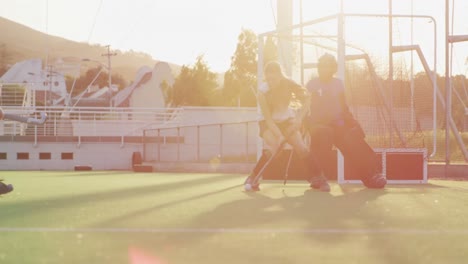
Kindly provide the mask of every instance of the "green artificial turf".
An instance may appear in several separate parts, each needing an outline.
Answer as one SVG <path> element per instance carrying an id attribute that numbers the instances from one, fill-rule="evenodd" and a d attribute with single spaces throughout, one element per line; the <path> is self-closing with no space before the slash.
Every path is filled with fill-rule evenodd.
<path id="1" fill-rule="evenodd" d="M 242 188 L 244 175 L 215 173 L 207 174 L 175 173 L 140 173 L 112 171 L 68 172 L 2 171 L 0 177 L 15 187 L 15 191 L 0 198 L 0 263 L 181 263 L 270 263 L 373 263 L 465 263 L 468 258 L 468 182 L 433 180 L 424 185 L 389 185 L 385 190 L 370 190 L 358 185 L 339 185 L 332 183 L 332 193 L 322 193 L 308 189 L 307 183 L 263 183 L 259 193 L 245 193 Z"/>

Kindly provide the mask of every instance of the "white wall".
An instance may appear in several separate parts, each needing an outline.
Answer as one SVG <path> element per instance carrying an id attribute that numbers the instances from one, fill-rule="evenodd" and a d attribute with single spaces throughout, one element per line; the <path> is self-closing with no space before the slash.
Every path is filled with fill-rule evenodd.
<path id="1" fill-rule="evenodd" d="M 35 148 L 32 142 L 2 142 L 2 148 L 0 152 L 7 153 L 7 160 L 0 160 L 0 168 L 3 170 L 73 170 L 75 165 L 81 165 L 92 166 L 93 170 L 132 170 L 132 163 L 131 161 L 133 152 L 142 152 L 142 144 L 126 144 L 121 148 L 120 143 L 83 143 L 78 147 L 76 143 L 39 143 Z M 29 153 L 29 160 L 17 160 L 17 153 L 21 152 Z M 51 153 L 51 160 L 39 160 L 39 154 L 40 153 Z M 73 160 L 63 160 L 61 157 L 62 153 L 73 153 Z"/>
<path id="2" fill-rule="evenodd" d="M 164 62 L 158 62 L 155 66 L 152 72 L 152 78 L 146 83 L 135 89 L 132 94 L 130 100 L 130 107 L 141 107 L 164 108 L 166 105 L 164 95 L 161 89 L 161 85 L 164 81 L 171 85 L 174 83 L 174 78 L 171 70 L 168 64 Z"/>

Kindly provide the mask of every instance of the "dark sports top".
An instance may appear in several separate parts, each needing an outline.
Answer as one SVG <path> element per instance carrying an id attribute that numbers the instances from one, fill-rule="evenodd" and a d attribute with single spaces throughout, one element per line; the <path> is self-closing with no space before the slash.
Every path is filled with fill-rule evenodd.
<path id="1" fill-rule="evenodd" d="M 345 97 L 345 92 L 343 83 L 340 79 L 334 78 L 329 83 L 323 83 L 317 78 L 309 81 L 306 85 L 306 87 L 310 94 L 311 98 L 309 120 L 313 124 L 318 124 L 340 126 L 353 126 L 356 122 L 348 108 Z"/>
<path id="2" fill-rule="evenodd" d="M 307 90 L 300 85 L 293 81 L 289 79 L 282 79 L 279 85 L 275 87 L 268 87 L 269 89 L 264 93 L 270 109 L 273 109 L 278 106 L 278 107 L 285 106 L 289 106 L 291 102 L 304 100 L 307 96 Z"/>

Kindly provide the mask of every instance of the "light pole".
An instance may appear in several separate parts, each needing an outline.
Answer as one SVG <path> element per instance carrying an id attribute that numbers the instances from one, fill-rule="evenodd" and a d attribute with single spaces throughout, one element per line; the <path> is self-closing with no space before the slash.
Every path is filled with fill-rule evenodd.
<path id="1" fill-rule="evenodd" d="M 107 53 L 100 55 L 103 56 L 107 56 L 108 62 L 108 71 L 109 77 L 108 75 L 109 81 L 108 79 L 109 85 L 109 94 L 111 94 L 111 90 L 110 90 L 112 86 L 111 71 L 111 58 L 112 56 L 116 56 L 118 54 L 115 52 L 110 53 L 110 45 L 107 45 Z M 112 101 L 110 95 L 109 97 L 109 101 L 111 108 L 112 106 Z"/>

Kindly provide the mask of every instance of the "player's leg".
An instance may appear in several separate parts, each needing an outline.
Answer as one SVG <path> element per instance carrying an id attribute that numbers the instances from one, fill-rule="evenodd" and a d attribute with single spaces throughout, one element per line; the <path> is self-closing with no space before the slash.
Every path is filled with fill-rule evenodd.
<path id="1" fill-rule="evenodd" d="M 333 129 L 327 126 L 319 125 L 309 127 L 310 143 L 309 147 L 311 163 L 318 167 L 319 173 L 311 174 L 310 182 L 311 184 L 310 186 L 315 189 L 326 190 L 329 186 L 326 178 L 324 175 L 325 171 L 327 171 L 333 156 L 332 148 L 333 144 Z"/>
<path id="2" fill-rule="evenodd" d="M 287 138 L 288 143 L 293 147 L 294 151 L 298 154 L 299 158 L 303 162 L 304 166 L 307 170 L 310 178 L 309 181 L 311 183 L 311 187 L 318 189 L 322 191 L 328 192 L 330 191 L 330 187 L 326 179 L 323 175 L 323 171 L 316 157 L 316 154 L 311 152 L 309 148 L 305 142 L 303 137 L 300 131 L 296 131 L 290 132 L 290 128 L 286 128 L 285 131 L 288 131 L 289 135 Z"/>
<path id="3" fill-rule="evenodd" d="M 277 137 L 275 137 L 271 130 L 263 129 L 263 124 L 260 124 L 261 128 L 261 136 L 266 146 L 262 152 L 262 156 L 260 157 L 251 173 L 244 182 L 244 189 L 247 191 L 256 191 L 260 190 L 258 178 L 256 181 L 257 176 L 265 166 L 267 164 L 268 160 L 272 158 L 273 154 L 279 151 L 279 147 L 280 143 Z"/>
<path id="4" fill-rule="evenodd" d="M 257 162 L 254 168 L 251 173 L 246 179 L 244 182 L 244 189 L 247 191 L 258 191 L 260 190 L 259 186 L 259 182 L 254 183 L 254 180 L 259 173 L 266 164 L 271 157 L 272 155 L 271 151 L 267 149 L 264 149 L 260 158 Z"/>
<path id="5" fill-rule="evenodd" d="M 351 129 L 342 129 L 336 133 L 336 145 L 342 153 L 345 159 L 349 159 L 358 173 L 364 185 L 369 188 L 383 188 L 386 184 L 386 180 L 379 172 L 379 168 L 381 165 L 377 155 L 364 139 L 364 133 L 360 127 L 355 127 Z"/>

